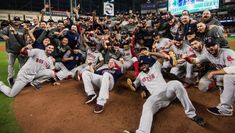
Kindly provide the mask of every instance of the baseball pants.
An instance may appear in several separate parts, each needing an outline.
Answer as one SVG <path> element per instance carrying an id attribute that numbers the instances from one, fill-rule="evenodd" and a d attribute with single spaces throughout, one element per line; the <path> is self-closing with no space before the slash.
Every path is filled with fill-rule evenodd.
<path id="1" fill-rule="evenodd" d="M 64 65 L 63 63 L 56 63 L 56 68 L 59 68 L 59 70 L 56 74 L 56 75 L 59 80 L 62 80 L 70 76 L 73 78 L 75 76 L 77 69 L 78 68 L 75 68 L 69 71 Z"/>
<path id="2" fill-rule="evenodd" d="M 51 78 L 55 78 L 55 72 L 53 70 L 49 69 L 46 69 L 41 71 L 37 74 L 36 75 L 33 81 L 31 82 L 38 84 L 40 84 L 47 81 Z"/>
<path id="3" fill-rule="evenodd" d="M 17 57 L 20 65 L 20 68 L 23 66 L 27 59 L 27 58 L 20 55 L 17 55 L 12 53 L 8 53 L 8 79 L 13 78 L 14 78 L 14 66 L 16 59 Z"/>
<path id="4" fill-rule="evenodd" d="M 142 114 L 141 117 L 139 127 L 136 131 L 136 133 L 150 133 L 151 131 L 152 123 L 153 119 L 153 115 L 160 109 L 168 106 L 172 100 L 173 100 L 177 97 L 180 101 L 184 108 L 184 111 L 187 117 L 192 118 L 197 115 L 196 114 L 195 111 L 196 111 L 190 100 L 186 91 L 182 84 L 178 81 L 173 80 L 173 81 L 168 82 L 165 91 L 158 93 L 153 93 L 146 101 L 143 106 Z"/>
<path id="5" fill-rule="evenodd" d="M 213 81 L 209 80 L 208 77 L 209 72 L 203 76 L 199 81 L 198 86 L 199 90 L 205 92 L 209 90 L 210 88 L 211 90 L 210 85 Z M 223 76 L 225 75 L 216 75 L 215 77 L 217 87 L 218 86 L 223 86 Z"/>
<path id="6" fill-rule="evenodd" d="M 112 90 L 112 89 L 114 85 L 114 81 L 113 77 L 110 73 L 106 72 L 102 75 L 100 75 L 93 73 L 89 71 L 84 71 L 82 74 L 82 76 L 84 84 L 85 91 L 87 95 L 91 95 L 95 94 L 94 88 L 93 85 L 98 86 L 96 87 L 100 88 L 99 94 L 97 100 L 97 104 L 102 105 L 104 106 L 107 101 L 107 100 L 109 97 L 109 91 Z"/>
<path id="7" fill-rule="evenodd" d="M 1 86 L 0 89 L 6 96 L 11 97 L 15 97 L 27 84 L 31 82 L 31 81 L 32 80 L 28 81 L 24 78 L 25 79 L 21 79 L 24 77 L 17 77 L 15 82 L 12 88 L 8 87 L 9 86 L 3 85 Z M 46 76 L 47 78 L 47 79 L 51 77 L 53 77 L 51 76 L 55 74 L 54 73 L 53 71 L 49 69 L 44 69 L 46 70 L 42 70 L 38 72 L 38 75 L 35 75 L 36 79 L 37 77 L 39 81 L 41 77 L 42 78 L 45 79 Z M 46 75 L 41 75 L 44 74 Z M 27 75 L 26 76 L 27 78 Z"/>
<path id="8" fill-rule="evenodd" d="M 225 74 L 223 78 L 224 88 L 220 96 L 220 104 L 216 107 L 218 107 L 220 111 L 225 112 L 233 112 L 233 102 L 235 101 L 233 101 L 235 97 L 235 75 Z"/>
<path id="9" fill-rule="evenodd" d="M 184 63 L 176 65 L 176 66 L 171 68 L 170 73 L 174 74 L 180 77 L 183 76 L 184 73 L 186 72 L 186 73 L 185 77 L 191 79 L 193 78 L 193 64 L 187 63 L 189 62 L 184 62 Z"/>

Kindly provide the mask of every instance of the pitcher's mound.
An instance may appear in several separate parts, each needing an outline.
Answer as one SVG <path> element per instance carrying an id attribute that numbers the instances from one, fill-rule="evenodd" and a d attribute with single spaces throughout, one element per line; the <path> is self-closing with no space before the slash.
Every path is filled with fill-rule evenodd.
<path id="1" fill-rule="evenodd" d="M 89 105 L 85 104 L 86 98 L 82 82 L 72 81 L 63 81 L 61 85 L 59 86 L 44 85 L 42 90 L 37 92 L 31 87 L 25 88 L 16 98 L 14 104 L 14 108 L 17 120 L 25 133 L 40 133 L 44 132 L 57 133 L 122 133 L 124 129 L 135 131 L 138 127 L 142 109 L 142 106 L 145 100 L 141 99 L 139 92 L 132 92 L 126 89 L 124 80 L 117 82 L 121 82 L 110 93 L 110 97 L 106 105 L 103 113 L 99 114 L 93 114 L 94 107 L 94 103 Z M 199 115 L 204 117 L 207 122 L 206 127 L 201 127 L 186 117 L 181 104 L 177 101 L 172 102 L 169 107 L 161 110 L 154 117 L 152 133 L 229 133 L 235 131 L 235 117 L 225 117 L 213 116 L 206 111 L 206 107 L 215 106 L 219 101 L 219 92 L 217 91 L 205 93 L 199 92 L 195 87 L 187 90 L 192 101 Z"/>

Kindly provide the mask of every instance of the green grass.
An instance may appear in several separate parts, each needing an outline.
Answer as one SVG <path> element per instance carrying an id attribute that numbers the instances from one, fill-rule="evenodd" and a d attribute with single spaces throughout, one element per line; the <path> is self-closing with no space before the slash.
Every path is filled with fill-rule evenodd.
<path id="1" fill-rule="evenodd" d="M 5 45 L 5 42 L 4 41 L 0 41 L 0 45 Z"/>
<path id="2" fill-rule="evenodd" d="M 229 41 L 233 41 L 234 42 L 235 41 L 235 37 L 228 37 L 227 40 Z M 231 47 L 231 50 L 232 48 L 235 52 L 235 47 Z"/>
<path id="3" fill-rule="evenodd" d="M 235 41 L 235 37 L 228 37 L 227 40 L 230 41 Z"/>
<path id="4" fill-rule="evenodd" d="M 9 98 L 5 96 L 5 95 L 0 92 L 0 133 L 19 133 L 23 132 L 22 130 L 17 123 L 14 113 L 13 109 L 12 108 L 14 98 Z M 7 84 L 7 54 L 4 52 L 0 52 L 0 80 Z M 16 63 L 16 67 L 18 67 L 18 63 Z M 18 71 L 18 68 L 15 70 Z"/>

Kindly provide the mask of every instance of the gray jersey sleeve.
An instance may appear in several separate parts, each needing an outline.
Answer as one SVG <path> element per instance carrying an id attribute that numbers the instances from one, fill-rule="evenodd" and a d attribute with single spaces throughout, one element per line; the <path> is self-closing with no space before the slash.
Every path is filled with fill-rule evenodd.
<path id="1" fill-rule="evenodd" d="M 224 58 L 225 66 L 229 67 L 230 66 L 235 66 L 235 52 L 233 50 L 229 49 L 223 49 L 227 51 L 224 52 L 224 57 L 220 57 L 223 58 Z"/>
<path id="2" fill-rule="evenodd" d="M 223 68 L 224 71 L 229 74 L 235 74 L 235 66 L 229 66 L 231 67 L 227 67 Z"/>
<path id="3" fill-rule="evenodd" d="M 198 57 L 197 58 L 200 63 L 204 62 L 208 62 L 210 60 L 206 57 L 208 57 L 208 53 L 205 53 L 200 56 Z"/>
<path id="4" fill-rule="evenodd" d="M 55 66 L 52 58 L 54 58 L 50 56 L 48 60 L 50 67 L 49 69 L 54 70 L 55 68 Z"/>
<path id="5" fill-rule="evenodd" d="M 28 56 L 31 57 L 32 57 L 40 53 L 41 50 L 39 49 L 28 49 L 27 52 L 28 52 Z"/>

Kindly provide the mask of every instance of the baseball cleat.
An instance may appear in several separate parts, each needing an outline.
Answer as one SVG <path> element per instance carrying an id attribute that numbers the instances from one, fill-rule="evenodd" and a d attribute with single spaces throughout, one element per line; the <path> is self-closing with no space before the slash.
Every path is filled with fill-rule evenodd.
<path id="1" fill-rule="evenodd" d="M 104 108 L 104 106 L 102 105 L 96 104 L 95 106 L 94 113 L 98 114 L 102 112 L 103 112 Z"/>
<path id="2" fill-rule="evenodd" d="M 8 78 L 7 80 L 9 85 L 12 87 L 14 84 L 14 78 Z"/>
<path id="3" fill-rule="evenodd" d="M 224 112 L 220 111 L 217 107 L 210 107 L 212 108 L 207 108 L 207 111 L 212 114 L 214 115 L 221 116 L 232 116 L 233 114 L 233 112 L 231 111 L 226 111 L 228 112 L 222 111 Z"/>
<path id="4" fill-rule="evenodd" d="M 37 90 L 39 90 L 43 87 L 38 83 L 30 82 L 30 85 L 36 89 Z"/>
<path id="5" fill-rule="evenodd" d="M 92 94 L 94 95 L 89 95 L 88 94 L 87 99 L 85 103 L 88 104 L 94 101 L 97 96 L 96 94 Z"/>
<path id="6" fill-rule="evenodd" d="M 203 118 L 197 115 L 194 117 L 190 119 L 192 120 L 197 123 L 197 124 L 201 126 L 205 126 L 206 123 Z"/>
<path id="7" fill-rule="evenodd" d="M 136 91 L 136 89 L 133 85 L 133 83 L 129 77 L 127 80 L 127 85 L 128 85 L 130 90 L 135 91 Z"/>

